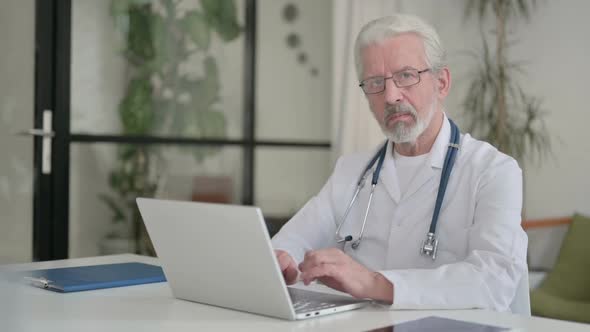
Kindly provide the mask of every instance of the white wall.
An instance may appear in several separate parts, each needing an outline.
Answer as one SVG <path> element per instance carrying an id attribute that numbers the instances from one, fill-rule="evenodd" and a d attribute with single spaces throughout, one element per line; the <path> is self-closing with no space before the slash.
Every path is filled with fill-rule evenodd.
<path id="1" fill-rule="evenodd" d="M 331 60 L 332 56 L 331 37 L 332 1 L 302 0 L 297 1 L 283 0 L 262 0 L 258 1 L 256 96 L 256 137 L 261 140 L 313 141 L 329 142 L 331 134 Z M 327 179 L 331 170 L 330 151 L 326 149 L 258 148 L 256 156 L 255 189 L 256 205 L 260 206 L 266 215 L 285 216 L 291 215 L 301 207 L 309 198 L 317 193 Z M 298 18 L 292 23 L 283 22 L 282 11 L 289 2 L 298 7 Z M 288 47 L 286 41 L 287 35 L 292 32 L 297 33 L 301 40 L 301 46 L 294 50 Z M 297 55 L 302 51 L 307 54 L 307 61 L 304 65 L 297 62 Z M 311 70 L 315 66 L 319 71 L 317 76 L 311 76 Z"/>
<path id="2" fill-rule="evenodd" d="M 301 0 L 297 1 L 285 0 L 258 0 L 256 61 L 257 65 L 256 125 L 257 137 L 261 139 L 307 140 L 312 141 L 330 141 L 331 67 L 331 0 Z M 293 23 L 284 22 L 282 13 L 284 6 L 291 3 L 297 5 L 299 15 Z M 301 40 L 301 46 L 294 50 L 287 47 L 286 41 L 288 33 L 297 33 Z M 302 51 L 307 54 L 307 64 L 298 64 L 297 55 Z M 314 66 L 320 71 L 315 77 L 309 72 Z"/>
<path id="3" fill-rule="evenodd" d="M 529 75 L 525 85 L 534 95 L 542 97 L 548 114 L 546 118 L 549 133 L 552 135 L 554 157 L 540 165 L 525 164 L 525 213 L 527 218 L 544 218 L 558 216 L 570 216 L 576 211 L 590 216 L 590 176 L 588 172 L 590 161 L 590 132 L 587 125 L 590 121 L 589 105 L 586 98 L 590 73 L 588 62 L 590 58 L 590 43 L 588 36 L 590 25 L 586 14 L 590 9 L 590 2 L 582 0 L 559 1 L 543 1 L 529 24 L 518 24 L 522 42 L 514 47 L 515 56 L 530 58 Z M 534 267 L 551 268 L 556 259 L 566 228 L 562 226 L 551 229 L 532 230 L 528 232 L 529 238 L 530 265 Z"/>
<path id="4" fill-rule="evenodd" d="M 33 127 L 34 101 L 34 72 L 35 0 L 5 0 L 0 3 L 0 40 L 2 44 L 0 54 L 0 263 L 23 262 L 32 260 L 32 212 L 33 172 L 32 168 L 33 146 L 33 137 L 14 136 L 16 132 Z"/>
<path id="5" fill-rule="evenodd" d="M 590 73 L 588 62 L 590 58 L 590 43 L 588 36 L 590 25 L 586 13 L 590 12 L 590 2 L 582 0 L 570 0 L 565 2 L 547 1 L 541 6 L 529 25 L 521 24 L 522 38 L 523 42 L 515 47 L 515 55 L 523 57 L 527 54 L 531 60 L 529 68 L 530 78 L 526 82 L 526 86 L 534 94 L 543 98 L 545 108 L 548 112 L 547 121 L 548 129 L 554 140 L 555 160 L 549 160 L 539 167 L 526 164 L 526 212 L 528 218 L 535 218 L 570 215 L 577 210 L 590 216 L 590 176 L 588 172 L 590 161 L 590 132 L 587 125 L 590 121 L 590 115 L 588 103 L 588 80 Z"/>

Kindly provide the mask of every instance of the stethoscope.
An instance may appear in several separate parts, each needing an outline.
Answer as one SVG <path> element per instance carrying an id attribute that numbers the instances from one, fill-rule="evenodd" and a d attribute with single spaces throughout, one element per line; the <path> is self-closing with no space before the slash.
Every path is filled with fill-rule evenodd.
<path id="1" fill-rule="evenodd" d="M 344 243 L 352 241 L 351 247 L 356 250 L 360 245 L 365 229 L 368 214 L 370 209 L 375 188 L 377 184 L 386 153 L 388 142 L 387 140 L 370 161 L 359 178 L 354 194 L 344 214 L 339 223 L 336 233 L 337 243 Z M 438 245 L 438 240 L 436 234 L 436 227 L 442 203 L 450 175 L 452 169 L 456 158 L 456 154 L 459 148 L 460 134 L 458 127 L 451 119 L 448 119 L 451 127 L 451 135 L 442 170 L 434 211 L 428 232 L 424 241 L 420 249 L 420 254 L 429 256 L 435 261 Z M 371 188 L 370 193 L 361 228 L 358 238 L 354 242 L 351 234 L 344 237 L 340 237 L 340 231 L 349 213 L 357 198 L 359 193 L 364 186 L 369 172 L 373 167 L 377 162 L 377 165 L 372 175 Z"/>

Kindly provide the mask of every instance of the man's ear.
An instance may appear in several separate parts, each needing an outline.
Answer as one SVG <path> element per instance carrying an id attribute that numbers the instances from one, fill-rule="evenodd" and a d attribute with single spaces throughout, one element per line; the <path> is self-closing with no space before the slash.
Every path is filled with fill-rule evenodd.
<path id="1" fill-rule="evenodd" d="M 436 76 L 437 91 L 439 98 L 444 99 L 446 98 L 449 93 L 451 85 L 451 75 L 449 70 L 447 67 L 443 67 L 438 73 L 437 78 Z"/>

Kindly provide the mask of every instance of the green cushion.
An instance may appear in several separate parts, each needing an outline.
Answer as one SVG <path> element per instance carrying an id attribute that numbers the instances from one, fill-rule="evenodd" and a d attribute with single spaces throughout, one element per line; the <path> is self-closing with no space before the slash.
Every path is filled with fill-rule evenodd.
<path id="1" fill-rule="evenodd" d="M 575 213 L 571 224 L 564 238 L 557 261 L 554 267 L 548 274 L 546 278 L 541 284 L 539 288 L 549 294 L 568 300 L 585 302 L 590 303 L 590 218 Z"/>
<path id="2" fill-rule="evenodd" d="M 557 296 L 547 293 L 540 289 L 536 289 L 531 292 L 531 304 L 532 314 L 535 316 L 539 316 L 586 323 L 590 323 L 590 302 L 586 302 L 567 300 Z"/>
<path id="3" fill-rule="evenodd" d="M 541 316 L 559 319 L 590 323 L 590 218 L 575 213 L 571 224 L 564 238 L 556 264 L 539 287 L 531 292 L 531 310 L 533 315 Z"/>

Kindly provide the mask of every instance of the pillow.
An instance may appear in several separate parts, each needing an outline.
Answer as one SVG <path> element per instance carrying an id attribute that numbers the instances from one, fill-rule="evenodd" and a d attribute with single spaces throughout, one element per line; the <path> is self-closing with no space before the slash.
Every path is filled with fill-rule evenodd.
<path id="1" fill-rule="evenodd" d="M 567 299 L 577 301 L 590 302 L 590 217 L 585 216 L 576 213 L 572 218 L 572 222 L 565 236 L 554 268 L 540 286 L 547 293 Z"/>

